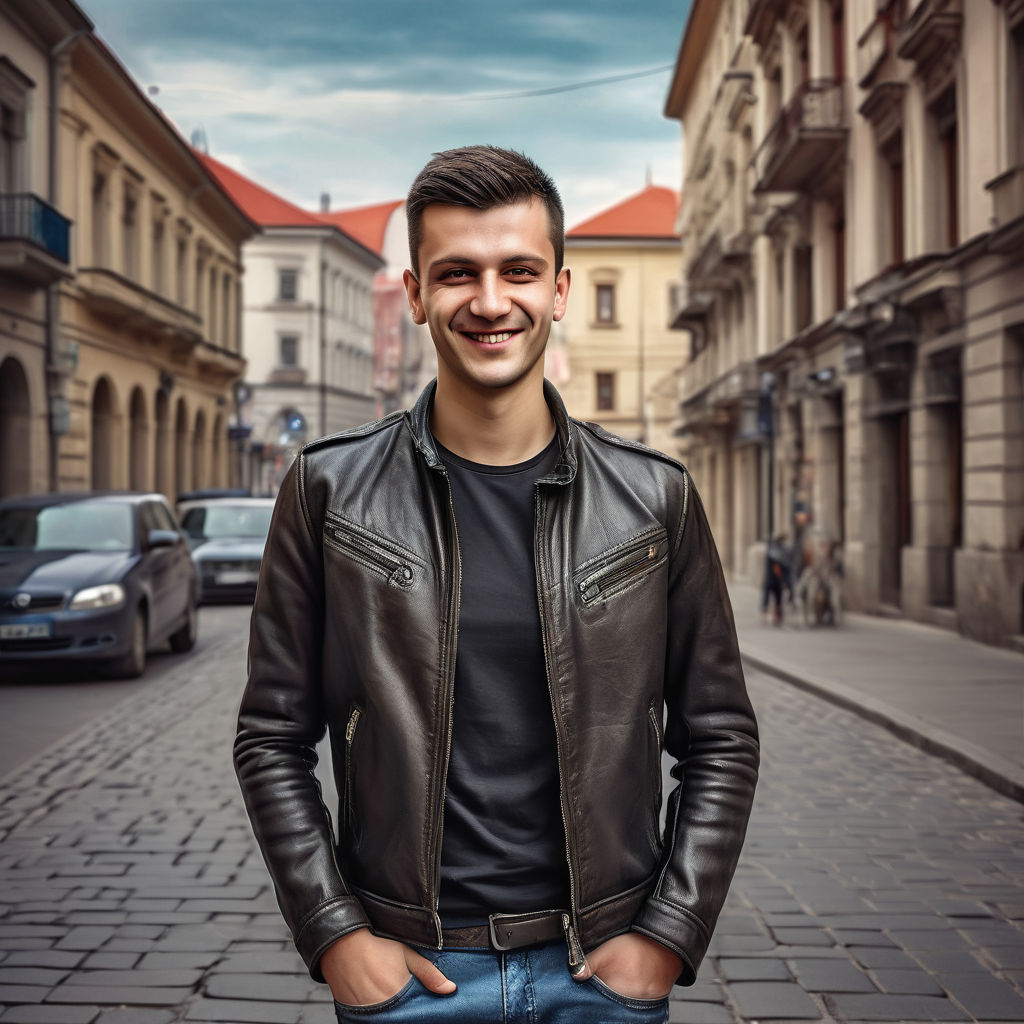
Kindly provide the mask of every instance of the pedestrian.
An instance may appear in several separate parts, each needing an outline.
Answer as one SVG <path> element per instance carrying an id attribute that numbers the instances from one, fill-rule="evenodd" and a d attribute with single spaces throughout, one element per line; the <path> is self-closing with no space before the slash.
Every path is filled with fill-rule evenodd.
<path id="1" fill-rule="evenodd" d="M 404 278 L 413 320 L 430 328 L 439 371 L 412 409 L 304 446 L 281 485 L 252 616 L 248 683 L 241 705 L 234 759 L 248 811 L 293 938 L 314 979 L 330 984 L 339 1021 L 667 1022 L 671 986 L 693 983 L 729 886 L 746 828 L 758 767 L 757 727 L 746 693 L 726 588 L 703 508 L 685 468 L 667 456 L 570 418 L 542 371 L 550 324 L 563 317 L 569 290 L 561 200 L 550 177 L 523 155 L 485 145 L 437 153 L 417 176 L 407 200 L 411 265 Z M 338 790 L 337 839 L 312 770 L 324 730 L 330 733 Z M 676 760 L 666 829 L 659 829 L 662 747 Z"/>
<path id="2" fill-rule="evenodd" d="M 783 621 L 783 601 L 787 594 L 791 602 L 793 598 L 793 588 L 791 570 L 791 555 L 786 547 L 786 534 L 779 534 L 770 541 L 767 547 L 761 602 L 761 614 L 767 621 L 770 613 L 772 623 L 777 626 L 781 626 Z M 769 604 L 773 607 L 769 614 Z"/>

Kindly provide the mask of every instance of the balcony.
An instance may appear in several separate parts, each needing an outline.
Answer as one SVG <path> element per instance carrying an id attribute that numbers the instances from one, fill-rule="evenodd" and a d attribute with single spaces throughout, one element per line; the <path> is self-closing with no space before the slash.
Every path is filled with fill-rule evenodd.
<path id="1" fill-rule="evenodd" d="M 137 284 L 124 276 L 102 267 L 80 268 L 75 282 L 81 290 L 87 305 L 99 316 L 134 332 L 167 339 L 175 355 L 189 355 L 203 339 L 202 325 L 199 317 L 194 313 Z"/>
<path id="2" fill-rule="evenodd" d="M 30 193 L 0 194 L 0 271 L 40 288 L 70 275 L 69 260 L 69 241 L 70 221 L 42 199 Z"/>
<path id="3" fill-rule="evenodd" d="M 784 18 L 786 11 L 786 0 L 746 0 L 746 15 L 744 27 L 744 34 L 751 37 L 756 44 L 763 49 L 770 42 L 776 23 Z"/>
<path id="4" fill-rule="evenodd" d="M 963 17 L 961 0 L 919 0 L 905 24 L 900 28 L 897 39 L 897 53 L 902 59 L 914 61 L 920 71 L 936 64 L 944 64 L 954 59 L 959 51 Z"/>
<path id="5" fill-rule="evenodd" d="M 769 131 L 753 159 L 756 181 L 755 192 L 805 191 L 842 157 L 848 132 L 845 121 L 842 83 L 824 79 L 817 79 L 804 82 Z"/>

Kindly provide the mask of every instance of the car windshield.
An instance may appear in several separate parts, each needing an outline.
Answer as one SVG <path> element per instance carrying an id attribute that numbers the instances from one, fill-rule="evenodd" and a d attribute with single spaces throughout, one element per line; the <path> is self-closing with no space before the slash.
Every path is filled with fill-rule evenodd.
<path id="1" fill-rule="evenodd" d="M 133 546 L 133 509 L 131 505 L 112 502 L 73 502 L 43 507 L 12 507 L 0 509 L 0 548 L 16 548 L 43 551 L 51 550 L 102 551 L 131 550 Z"/>
<path id="2" fill-rule="evenodd" d="M 186 533 L 193 539 L 242 538 L 266 539 L 273 509 L 272 505 L 258 506 L 224 504 L 219 503 L 189 509 L 181 522 Z"/>

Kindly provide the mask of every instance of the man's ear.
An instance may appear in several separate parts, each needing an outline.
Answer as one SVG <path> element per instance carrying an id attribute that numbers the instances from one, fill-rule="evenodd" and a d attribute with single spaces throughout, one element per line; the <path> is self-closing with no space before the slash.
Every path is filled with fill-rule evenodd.
<path id="1" fill-rule="evenodd" d="M 422 325 L 426 323 L 426 318 L 422 303 L 420 283 L 411 270 L 406 269 L 403 274 L 403 281 L 406 291 L 412 317 L 415 324 Z"/>
<path id="2" fill-rule="evenodd" d="M 555 298 L 553 316 L 553 321 L 559 321 L 564 317 L 566 310 L 569 291 L 571 274 L 569 268 L 563 267 L 556 279 Z"/>

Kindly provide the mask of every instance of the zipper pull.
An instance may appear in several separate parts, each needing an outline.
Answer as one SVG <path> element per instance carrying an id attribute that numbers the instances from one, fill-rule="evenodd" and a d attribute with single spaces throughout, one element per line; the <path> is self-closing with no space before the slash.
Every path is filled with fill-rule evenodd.
<path id="1" fill-rule="evenodd" d="M 561 920 L 566 939 L 568 950 L 568 967 L 571 975 L 577 976 L 586 968 L 586 961 L 583 949 L 577 937 L 568 914 L 562 914 Z"/>
<path id="2" fill-rule="evenodd" d="M 353 707 L 350 718 L 347 724 L 345 738 L 347 743 L 351 744 L 360 716 L 362 711 L 357 707 Z"/>

